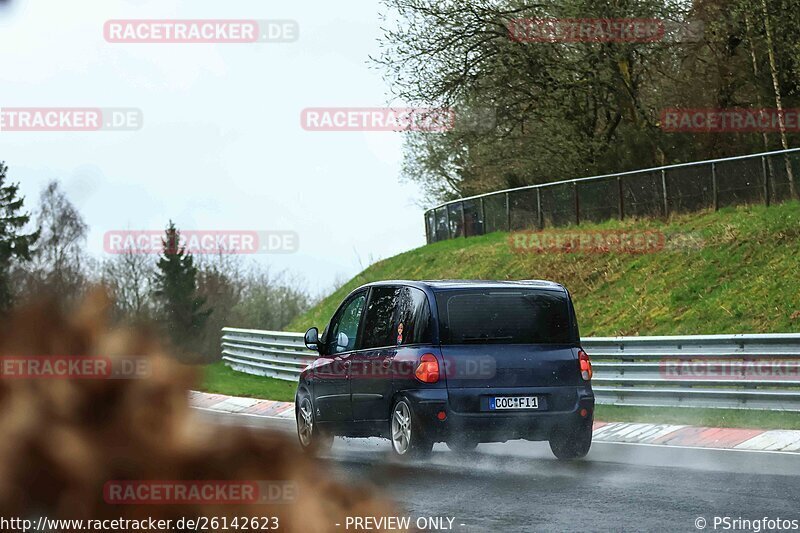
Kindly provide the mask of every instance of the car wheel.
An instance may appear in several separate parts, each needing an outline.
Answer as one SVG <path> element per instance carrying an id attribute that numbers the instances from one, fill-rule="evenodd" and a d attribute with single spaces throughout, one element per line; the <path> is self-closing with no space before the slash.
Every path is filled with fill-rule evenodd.
<path id="1" fill-rule="evenodd" d="M 457 453 L 468 453 L 474 451 L 477 447 L 478 443 L 476 439 L 462 438 L 457 439 L 453 439 L 447 440 L 447 445 L 450 450 Z"/>
<path id="2" fill-rule="evenodd" d="M 299 401 L 296 411 L 297 433 L 300 444 L 303 451 L 314 454 L 328 451 L 331 447 L 333 439 L 331 435 L 326 434 L 319 429 L 317 424 L 312 402 L 309 396 L 302 396 Z"/>
<path id="3" fill-rule="evenodd" d="M 396 455 L 403 457 L 417 457 L 429 455 L 432 449 L 433 443 L 426 437 L 414 415 L 409 403 L 405 398 L 401 398 L 395 404 L 392 410 L 390 426 L 392 447 Z"/>
<path id="4" fill-rule="evenodd" d="M 572 460 L 582 458 L 588 454 L 592 441 L 592 424 L 585 424 L 580 427 L 570 429 L 558 428 L 554 429 L 550 437 L 549 441 L 552 452 L 559 460 Z"/>

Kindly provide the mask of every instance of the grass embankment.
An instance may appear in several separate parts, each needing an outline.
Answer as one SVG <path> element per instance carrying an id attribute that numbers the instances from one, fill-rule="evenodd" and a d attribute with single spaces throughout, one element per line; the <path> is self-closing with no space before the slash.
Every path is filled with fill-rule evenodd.
<path id="1" fill-rule="evenodd" d="M 466 239 L 455 239 L 424 246 L 374 264 L 290 325 L 288 330 L 303 331 L 311 326 L 323 327 L 345 295 L 361 284 L 386 279 L 547 279 L 563 283 L 572 292 L 583 336 L 656 335 L 787 332 L 800 330 L 800 203 L 793 202 L 769 208 L 759 206 L 723 209 L 718 212 L 676 216 L 667 220 L 632 220 L 580 225 L 580 231 L 613 230 L 659 231 L 672 241 L 681 235 L 691 235 L 699 240 L 701 246 L 643 254 L 611 253 L 514 253 L 508 233 L 498 233 Z"/>
<path id="2" fill-rule="evenodd" d="M 683 243 L 687 246 L 668 246 L 654 253 L 519 253 L 512 248 L 510 234 L 500 233 L 466 239 L 455 239 L 421 247 L 372 265 L 289 326 L 288 331 L 303 331 L 314 324 L 322 329 L 345 295 L 359 285 L 381 279 L 550 279 L 564 284 L 572 292 L 583 336 L 711 334 L 732 333 L 763 333 L 800 331 L 800 203 L 792 202 L 769 208 L 759 206 L 728 208 L 715 212 L 673 216 L 666 220 L 630 220 L 580 225 L 580 231 L 615 230 L 661 232 L 669 243 Z M 800 428 L 800 414 L 708 409 L 678 409 L 599 406 L 595 418 L 608 421 L 643 421 L 714 426 L 768 428 Z M 290 400 L 284 382 L 232 373 L 228 375 L 213 365 L 206 384 L 219 392 Z M 263 396 L 271 388 L 272 396 Z"/>
<path id="3" fill-rule="evenodd" d="M 294 401 L 294 397 L 297 386 L 296 382 L 292 382 L 246 374 L 232 370 L 221 362 L 206 366 L 204 380 L 199 389 L 206 392 L 244 397 L 261 398 L 282 401 Z"/>

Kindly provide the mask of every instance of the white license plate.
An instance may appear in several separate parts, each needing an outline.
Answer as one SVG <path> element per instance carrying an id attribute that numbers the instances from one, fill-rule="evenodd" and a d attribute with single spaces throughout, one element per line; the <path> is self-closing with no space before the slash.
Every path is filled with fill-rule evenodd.
<path id="1" fill-rule="evenodd" d="M 520 396 L 516 397 L 489 397 L 489 409 L 492 410 L 529 409 L 539 409 L 539 400 L 537 396 Z"/>

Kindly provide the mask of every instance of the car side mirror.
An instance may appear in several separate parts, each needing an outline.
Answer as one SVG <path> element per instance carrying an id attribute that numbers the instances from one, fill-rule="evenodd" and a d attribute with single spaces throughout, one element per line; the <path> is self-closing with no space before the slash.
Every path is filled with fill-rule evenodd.
<path id="1" fill-rule="evenodd" d="M 347 348 L 349 345 L 349 339 L 347 335 L 343 332 L 340 332 L 337 337 L 337 346 L 341 348 Z"/>
<path id="2" fill-rule="evenodd" d="M 319 333 L 317 327 L 312 327 L 305 332 L 304 340 L 306 347 L 311 350 L 319 351 Z"/>

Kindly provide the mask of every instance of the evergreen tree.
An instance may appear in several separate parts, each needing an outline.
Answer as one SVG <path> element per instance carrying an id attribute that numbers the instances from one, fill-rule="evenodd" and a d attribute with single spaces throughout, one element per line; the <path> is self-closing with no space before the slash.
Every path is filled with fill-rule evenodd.
<path id="1" fill-rule="evenodd" d="M 198 295 L 197 284 L 198 270 L 194 263 L 194 258 L 180 243 L 180 233 L 171 220 L 162 243 L 162 253 L 157 264 L 158 271 L 155 280 L 155 295 L 159 303 L 163 322 L 172 340 L 177 348 L 188 351 L 196 349 L 201 338 L 204 326 L 213 309 L 204 309 L 206 299 Z"/>
<path id="2" fill-rule="evenodd" d="M 39 231 L 28 234 L 21 233 L 22 228 L 29 222 L 30 218 L 29 214 L 20 212 L 23 206 L 24 198 L 18 197 L 18 184 L 6 184 L 8 166 L 0 161 L 0 313 L 7 311 L 12 305 L 12 295 L 10 279 L 10 272 L 14 260 L 27 261 L 31 259 L 32 245 L 38 240 Z"/>

